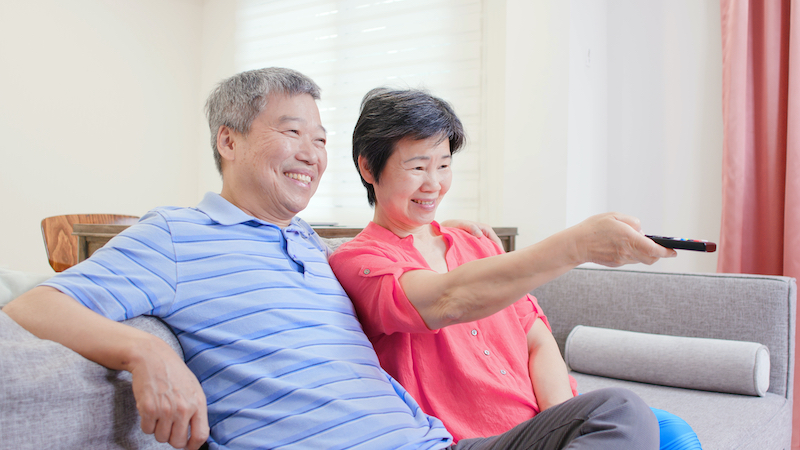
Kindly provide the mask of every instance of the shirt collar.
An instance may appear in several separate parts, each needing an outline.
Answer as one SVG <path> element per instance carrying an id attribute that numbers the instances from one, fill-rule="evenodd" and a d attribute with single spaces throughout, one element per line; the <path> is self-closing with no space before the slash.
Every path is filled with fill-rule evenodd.
<path id="1" fill-rule="evenodd" d="M 413 235 L 409 235 L 404 238 L 401 238 L 389 230 L 371 221 L 364 229 L 368 236 L 372 236 L 376 241 L 382 241 L 404 246 L 413 246 L 414 239 Z M 441 227 L 436 221 L 432 221 L 431 224 L 438 233 L 445 236 L 448 242 L 453 241 L 448 230 Z"/>
<path id="2" fill-rule="evenodd" d="M 197 209 L 203 212 L 216 222 L 222 225 L 232 225 L 257 220 L 249 215 L 216 193 L 212 192 L 208 192 L 203 199 L 197 206 Z"/>
<path id="3" fill-rule="evenodd" d="M 256 218 L 246 213 L 216 193 L 212 192 L 208 192 L 197 206 L 197 209 L 203 212 L 216 222 L 222 225 L 234 225 L 249 222 L 254 222 L 279 228 L 277 225 Z M 310 227 L 301 219 L 296 216 L 292 218 L 290 225 L 285 229 L 301 231 L 306 234 L 310 231 Z"/>

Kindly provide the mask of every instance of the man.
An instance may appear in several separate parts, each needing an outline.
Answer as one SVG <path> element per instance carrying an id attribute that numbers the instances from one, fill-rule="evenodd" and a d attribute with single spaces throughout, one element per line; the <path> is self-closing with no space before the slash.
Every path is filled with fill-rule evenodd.
<path id="1" fill-rule="evenodd" d="M 130 371 L 142 429 L 176 448 L 198 449 L 207 439 L 209 448 L 289 448 L 446 449 L 453 441 L 438 419 L 425 415 L 409 394 L 380 368 L 376 355 L 359 326 L 352 305 L 327 265 L 326 247 L 306 223 L 294 216 L 307 206 L 326 167 L 325 135 L 316 104 L 320 91 L 311 79 L 291 70 L 271 68 L 241 73 L 221 82 L 206 103 L 215 157 L 224 182 L 221 194 L 209 193 L 196 208 L 156 208 L 86 261 L 54 277 L 6 306 L 3 311 L 35 335 L 62 343 L 87 358 L 112 369 Z M 533 441 L 553 449 L 588 435 L 606 443 L 604 448 L 657 448 L 658 424 L 638 397 L 626 392 L 608 391 L 576 403 L 580 423 L 563 424 L 557 434 L 526 423 L 496 438 L 460 441 L 457 449 L 532 448 Z M 143 313 L 160 317 L 174 330 L 186 354 L 183 362 L 162 340 L 117 322 Z M 615 260 L 617 264 L 655 259 L 642 246 Z M 614 236 L 608 236 L 605 252 L 613 246 Z"/>

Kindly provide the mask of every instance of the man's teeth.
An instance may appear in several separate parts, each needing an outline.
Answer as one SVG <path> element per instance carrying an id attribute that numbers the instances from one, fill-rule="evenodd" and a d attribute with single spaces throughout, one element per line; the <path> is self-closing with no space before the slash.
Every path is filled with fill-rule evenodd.
<path id="1" fill-rule="evenodd" d="M 294 173 L 285 173 L 284 175 L 288 177 L 302 182 L 309 183 L 311 182 L 311 177 L 307 175 L 300 174 Z"/>
<path id="2" fill-rule="evenodd" d="M 414 202 L 423 205 L 433 205 L 435 201 L 431 200 L 427 201 L 417 200 L 411 200 Z"/>

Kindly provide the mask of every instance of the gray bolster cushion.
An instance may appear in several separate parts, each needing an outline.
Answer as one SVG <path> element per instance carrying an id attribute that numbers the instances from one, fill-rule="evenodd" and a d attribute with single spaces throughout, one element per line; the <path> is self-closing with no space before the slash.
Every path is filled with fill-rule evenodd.
<path id="1" fill-rule="evenodd" d="M 769 388 L 770 360 L 768 348 L 761 344 L 750 342 L 662 335 L 617 330 L 578 325 L 573 329 L 566 340 L 565 359 L 571 369 L 578 372 L 612 378 L 669 386 L 719 392 L 759 396 L 764 396 Z"/>

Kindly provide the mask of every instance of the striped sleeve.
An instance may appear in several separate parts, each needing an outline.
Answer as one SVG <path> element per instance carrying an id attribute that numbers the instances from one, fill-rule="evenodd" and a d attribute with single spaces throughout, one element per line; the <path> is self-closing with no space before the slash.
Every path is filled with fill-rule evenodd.
<path id="1" fill-rule="evenodd" d="M 116 236 L 85 261 L 53 277 L 43 284 L 54 288 L 72 297 L 99 314 L 116 321 L 126 320 L 141 315 L 163 316 L 169 311 L 175 298 L 176 284 L 176 274 L 175 253 L 167 221 L 156 211 L 150 211 L 137 223 Z"/>

